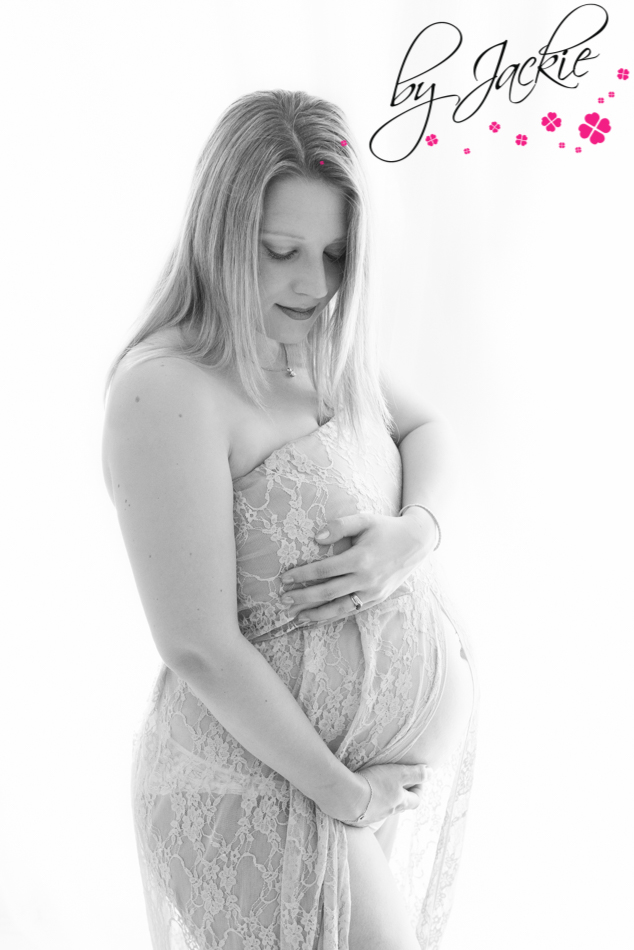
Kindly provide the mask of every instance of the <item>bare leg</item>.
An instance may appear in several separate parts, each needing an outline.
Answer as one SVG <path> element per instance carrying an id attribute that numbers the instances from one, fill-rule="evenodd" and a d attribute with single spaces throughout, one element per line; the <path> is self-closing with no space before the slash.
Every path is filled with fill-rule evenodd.
<path id="1" fill-rule="evenodd" d="M 395 814 L 386 819 L 379 829 L 374 832 L 375 836 L 381 847 L 388 861 L 390 860 L 393 845 L 395 840 L 399 822 L 400 814 Z"/>
<path id="2" fill-rule="evenodd" d="M 349 950 L 420 950 L 420 944 L 409 921 L 407 908 L 389 867 L 387 859 L 375 834 L 368 828 L 356 828 L 344 825 L 347 837 L 351 895 L 351 919 L 349 941 Z"/>

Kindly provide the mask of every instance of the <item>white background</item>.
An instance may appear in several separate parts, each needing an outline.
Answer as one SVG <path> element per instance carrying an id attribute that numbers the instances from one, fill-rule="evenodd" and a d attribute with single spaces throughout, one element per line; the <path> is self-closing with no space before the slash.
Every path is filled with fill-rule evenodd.
<path id="1" fill-rule="evenodd" d="M 506 90 L 494 91 L 478 114 L 460 126 L 451 122 L 449 106 L 437 105 L 428 128 L 440 141 L 393 165 L 376 160 L 366 147 L 372 133 L 395 112 L 389 105 L 398 66 L 415 35 L 434 20 L 448 20 L 463 30 L 463 45 L 447 68 L 434 74 L 440 92 L 465 94 L 473 87 L 472 64 L 483 49 L 508 38 L 507 64 L 536 55 L 573 2 L 333 2 L 71 2 L 14 4 L 2 32 L 3 144 L 4 462 L 5 620 L 3 687 L 1 934 L 7 950 L 149 949 L 129 804 L 130 743 L 159 664 L 101 472 L 102 390 L 106 369 L 152 288 L 178 230 L 195 161 L 221 110 L 243 93 L 266 88 L 300 89 L 333 100 L 346 110 L 370 180 L 376 220 L 375 306 L 388 359 L 454 422 L 465 456 L 464 490 L 444 531 L 443 565 L 477 651 L 482 691 L 478 760 L 456 897 L 443 950 L 630 947 L 633 837 L 631 803 L 632 646 L 631 339 L 632 103 L 634 80 L 618 81 L 617 68 L 634 68 L 631 4 L 607 0 L 609 27 L 589 44 L 595 54 L 577 90 L 562 90 L 543 78 L 524 104 L 510 106 Z M 603 145 L 591 146 L 575 132 L 585 113 L 602 108 L 614 126 Z M 547 110 L 563 116 L 562 128 L 551 135 L 539 126 Z M 517 133 L 529 135 L 526 148 L 513 143 Z"/>

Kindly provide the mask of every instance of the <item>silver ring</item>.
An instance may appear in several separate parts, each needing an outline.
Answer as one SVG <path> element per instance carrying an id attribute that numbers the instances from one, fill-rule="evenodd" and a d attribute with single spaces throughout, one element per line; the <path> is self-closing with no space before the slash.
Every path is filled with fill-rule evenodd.
<path id="1" fill-rule="evenodd" d="M 354 605 L 356 610 L 358 610 L 363 606 L 362 603 L 358 597 L 355 593 L 353 593 L 349 595 Z"/>

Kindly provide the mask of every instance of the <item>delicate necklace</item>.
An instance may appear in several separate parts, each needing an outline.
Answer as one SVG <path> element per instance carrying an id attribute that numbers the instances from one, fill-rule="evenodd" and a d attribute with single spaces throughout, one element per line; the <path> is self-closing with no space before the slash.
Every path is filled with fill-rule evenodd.
<path id="1" fill-rule="evenodd" d="M 282 343 L 281 345 L 284 350 L 284 354 L 286 362 L 286 368 L 276 368 L 260 367 L 263 369 L 270 372 L 285 372 L 290 377 L 295 377 L 296 373 L 289 365 L 288 357 L 285 345 Z"/>

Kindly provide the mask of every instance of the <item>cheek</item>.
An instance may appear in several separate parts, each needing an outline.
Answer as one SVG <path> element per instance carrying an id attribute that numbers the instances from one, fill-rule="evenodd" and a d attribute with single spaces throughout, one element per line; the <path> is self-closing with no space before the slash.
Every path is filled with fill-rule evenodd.
<path id="1" fill-rule="evenodd" d="M 269 262 L 263 261 L 259 267 L 259 283 L 260 295 L 265 299 L 275 295 L 281 284 L 279 272 L 270 266 Z"/>

